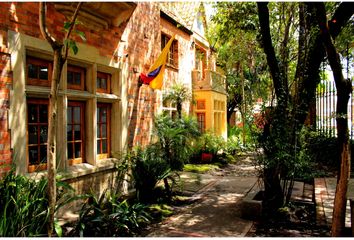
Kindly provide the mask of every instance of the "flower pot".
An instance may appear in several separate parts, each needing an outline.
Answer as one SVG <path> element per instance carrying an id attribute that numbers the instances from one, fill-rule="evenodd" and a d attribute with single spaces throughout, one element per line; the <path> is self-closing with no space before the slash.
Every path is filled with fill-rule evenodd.
<path id="1" fill-rule="evenodd" d="M 202 153 L 201 158 L 202 163 L 208 163 L 212 161 L 213 155 L 212 153 Z"/>

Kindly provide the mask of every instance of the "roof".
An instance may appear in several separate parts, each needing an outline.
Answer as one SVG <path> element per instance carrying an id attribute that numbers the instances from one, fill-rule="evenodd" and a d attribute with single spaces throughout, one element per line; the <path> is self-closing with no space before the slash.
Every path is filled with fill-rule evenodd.
<path id="1" fill-rule="evenodd" d="M 179 2 L 161 2 L 160 5 L 161 11 L 162 11 L 167 15 L 182 25 L 189 30 L 192 31 L 193 24 L 198 12 L 201 2 L 194 1 L 186 2 L 183 1 Z"/>

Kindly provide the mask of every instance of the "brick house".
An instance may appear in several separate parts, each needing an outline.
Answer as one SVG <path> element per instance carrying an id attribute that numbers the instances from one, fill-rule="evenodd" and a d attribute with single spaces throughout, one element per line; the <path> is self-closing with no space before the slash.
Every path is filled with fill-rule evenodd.
<path id="1" fill-rule="evenodd" d="M 185 103 L 184 110 L 197 116 L 201 129 L 215 128 L 217 133 L 226 137 L 226 96 L 223 76 L 215 72 L 215 62 L 208 43 L 204 37 L 205 15 L 200 15 L 204 5 L 200 3 L 114 2 L 89 2 L 84 4 L 77 19 L 83 23 L 76 28 L 85 33 L 86 42 L 76 35 L 79 51 L 77 55 L 70 53 L 64 68 L 59 92 L 57 142 L 57 165 L 60 174 L 77 189 L 79 194 L 94 186 L 96 191 L 100 191 L 110 184 L 114 175 L 114 157 L 127 146 L 144 145 L 150 141 L 154 115 L 162 111 L 175 112 L 174 107 L 165 105 L 162 100 L 162 95 L 173 83 L 182 82 L 193 89 L 196 99 L 196 107 Z M 46 138 L 48 119 L 48 96 L 50 89 L 49 80 L 52 67 L 52 53 L 50 45 L 41 36 L 38 23 L 39 3 L 25 2 L 0 2 L 0 39 L 0 175 L 10 170 L 12 164 L 16 165 L 16 172 L 22 174 L 46 174 L 42 170 L 46 169 Z M 141 72 L 145 72 L 158 56 L 164 45 L 175 32 L 176 36 L 170 51 L 163 90 L 153 90 L 145 85 L 138 87 L 138 77 Z M 58 39 L 63 39 L 63 22 L 74 12 L 76 4 L 68 2 L 47 3 L 47 25 L 50 32 Z"/>

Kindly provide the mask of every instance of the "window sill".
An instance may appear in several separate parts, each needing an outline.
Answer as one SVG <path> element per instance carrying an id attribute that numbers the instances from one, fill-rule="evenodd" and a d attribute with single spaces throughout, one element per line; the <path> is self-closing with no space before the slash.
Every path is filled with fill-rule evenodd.
<path id="1" fill-rule="evenodd" d="M 179 68 L 174 66 L 175 65 L 173 65 L 166 63 L 166 67 L 176 71 L 179 71 Z"/>
<path id="2" fill-rule="evenodd" d="M 113 102 L 121 99 L 120 98 L 120 97 L 114 94 L 102 93 L 96 92 L 97 99 L 100 100 L 108 102 Z"/>
<path id="3" fill-rule="evenodd" d="M 117 163 L 119 163 L 119 160 L 114 158 L 108 158 L 106 159 L 98 160 L 96 166 L 87 163 L 83 163 L 70 166 L 64 171 L 59 171 L 58 170 L 57 177 L 59 177 L 61 181 L 63 181 L 95 173 L 101 172 L 107 170 L 114 169 Z M 34 179 L 39 179 L 47 176 L 47 171 L 43 171 L 41 172 L 27 173 L 26 175 L 31 178 Z"/>

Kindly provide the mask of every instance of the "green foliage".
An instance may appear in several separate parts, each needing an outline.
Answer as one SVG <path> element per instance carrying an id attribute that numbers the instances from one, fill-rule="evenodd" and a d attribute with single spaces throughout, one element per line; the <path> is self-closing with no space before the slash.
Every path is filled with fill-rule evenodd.
<path id="1" fill-rule="evenodd" d="M 47 236 L 47 224 L 49 211 L 47 191 L 47 179 L 43 178 L 37 181 L 30 179 L 25 176 L 16 175 L 12 169 L 4 178 L 0 180 L 0 236 L 5 237 L 24 237 Z M 73 189 L 68 184 L 58 181 L 57 186 L 58 189 L 56 210 L 73 200 Z M 56 223 L 56 228 L 58 236 L 61 232 L 61 228 Z"/>
<path id="2" fill-rule="evenodd" d="M 119 195 L 107 193 L 107 189 L 98 198 L 94 194 L 90 194 L 86 202 L 81 208 L 78 220 L 73 231 L 68 234 L 70 235 L 84 237 L 119 237 L 134 236 L 139 230 L 143 226 L 149 222 L 150 217 L 146 210 L 146 206 L 140 203 L 129 204 L 128 200 L 121 200 Z"/>
<path id="3" fill-rule="evenodd" d="M 155 119 L 155 131 L 157 138 L 156 144 L 159 148 L 157 151 L 161 152 L 163 157 L 167 162 L 171 170 L 183 170 L 183 164 L 188 161 L 193 152 L 192 142 L 200 134 L 196 120 L 193 118 L 185 116 L 180 119 L 173 120 L 170 116 L 159 115 Z"/>
<path id="4" fill-rule="evenodd" d="M 38 183 L 33 180 L 30 180 L 24 176 L 15 175 L 14 171 L 10 171 L 0 183 L 0 213 L 1 217 L 0 224 L 0 236 L 5 237 L 21 237 L 42 236 L 46 236 L 46 225 L 48 218 L 48 202 L 46 194 L 47 180 L 42 178 Z"/>
<path id="5" fill-rule="evenodd" d="M 139 148 L 135 149 L 133 153 L 131 158 L 132 162 L 132 174 L 134 182 L 134 186 L 136 190 L 137 198 L 139 201 L 146 202 L 151 202 L 154 197 L 154 190 L 157 184 L 162 180 L 166 178 L 172 179 L 172 173 L 170 167 L 167 162 L 163 157 L 162 152 L 154 145 L 150 145 L 143 149 Z"/>
<path id="6" fill-rule="evenodd" d="M 76 43 L 77 42 L 71 39 L 66 39 L 64 42 L 65 47 L 71 49 L 75 55 L 77 54 L 79 49 L 78 48 Z M 86 38 L 85 33 L 74 28 L 71 34 L 72 35 L 76 35 L 80 37 L 83 41 L 86 41 Z M 64 22 L 64 26 L 63 27 L 65 32 L 68 32 L 72 24 L 70 23 L 72 22 Z M 75 25 L 82 24 L 80 21 L 75 21 L 73 24 Z"/>
<path id="7" fill-rule="evenodd" d="M 182 118 L 182 106 L 183 102 L 192 100 L 192 94 L 189 88 L 182 84 L 176 84 L 171 87 L 169 92 L 166 93 L 163 97 L 164 101 L 170 101 L 171 103 L 176 105 L 177 111 L 179 118 Z"/>
<path id="8" fill-rule="evenodd" d="M 211 171 L 219 168 L 218 166 L 211 164 L 186 164 L 183 170 L 188 172 L 203 173 L 209 172 Z"/>

